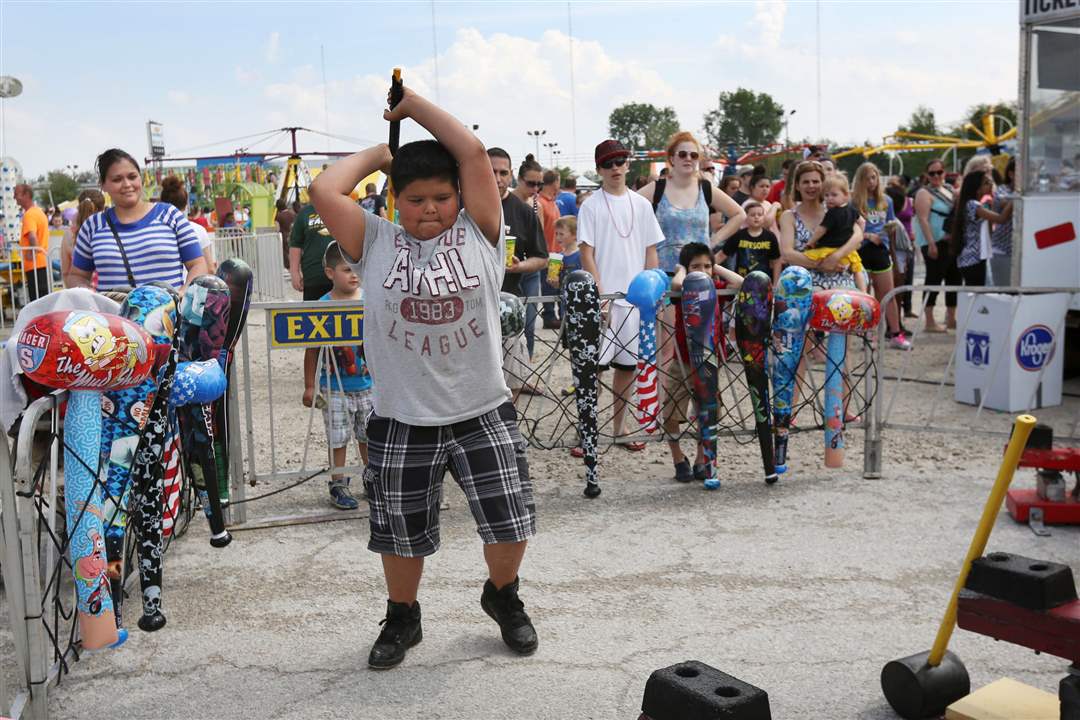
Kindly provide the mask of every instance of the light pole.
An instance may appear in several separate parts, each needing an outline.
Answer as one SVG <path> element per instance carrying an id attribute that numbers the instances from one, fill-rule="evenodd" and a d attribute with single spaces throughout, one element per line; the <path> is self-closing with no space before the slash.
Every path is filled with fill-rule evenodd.
<path id="1" fill-rule="evenodd" d="M 0 156 L 6 156 L 6 116 L 4 110 L 5 100 L 20 95 L 23 89 L 22 83 L 16 78 L 4 75 L 0 77 Z"/>
<path id="2" fill-rule="evenodd" d="M 558 146 L 558 142 L 546 142 L 548 143 L 543 143 L 544 147 L 548 149 L 549 153 L 549 166 L 553 167 L 554 163 L 554 155 L 555 151 L 554 149 Z"/>
<path id="3" fill-rule="evenodd" d="M 552 169 L 556 169 L 557 157 L 562 154 L 561 150 L 556 149 L 552 151 L 553 158 L 552 159 Z"/>
<path id="4" fill-rule="evenodd" d="M 547 130 L 528 130 L 527 135 L 535 138 L 535 156 L 539 157 L 540 138 L 546 134 Z"/>
<path id="5" fill-rule="evenodd" d="M 790 116 L 796 113 L 796 109 L 792 109 L 790 112 L 786 113 L 780 112 L 783 116 L 785 139 L 785 151 L 790 144 L 788 129 L 788 124 Z"/>
<path id="6" fill-rule="evenodd" d="M 78 165 L 76 164 L 70 164 L 65 166 L 65 168 L 71 175 L 72 179 L 76 179 L 77 175 Z"/>

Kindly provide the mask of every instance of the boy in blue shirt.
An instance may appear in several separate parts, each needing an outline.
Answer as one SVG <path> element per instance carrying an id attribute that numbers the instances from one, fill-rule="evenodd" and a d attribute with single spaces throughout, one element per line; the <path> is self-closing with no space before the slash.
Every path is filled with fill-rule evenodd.
<path id="1" fill-rule="evenodd" d="M 362 341 L 360 345 L 330 347 L 325 354 L 319 381 L 319 398 L 314 398 L 314 365 L 305 362 L 305 386 L 303 404 L 310 408 L 313 402 L 322 410 L 328 444 L 331 449 L 333 468 L 344 468 L 347 458 L 347 445 L 351 435 L 356 440 L 361 458 L 366 467 L 368 461 L 366 425 L 367 418 L 372 409 L 372 379 L 365 364 Z M 319 300 L 346 300 L 363 301 L 359 278 L 345 259 L 337 242 L 331 242 L 326 248 L 323 258 L 324 272 L 333 285 L 331 291 L 321 296 Z M 358 509 L 358 503 L 349 489 L 350 479 L 339 471 L 333 474 L 329 483 L 329 494 L 335 507 L 345 510 Z"/>

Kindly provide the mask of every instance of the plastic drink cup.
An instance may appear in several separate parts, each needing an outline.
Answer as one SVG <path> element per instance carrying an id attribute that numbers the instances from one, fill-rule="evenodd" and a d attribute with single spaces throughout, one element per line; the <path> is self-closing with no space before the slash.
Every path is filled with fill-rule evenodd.
<path id="1" fill-rule="evenodd" d="M 516 244 L 516 239 L 514 236 L 507 234 L 505 239 L 506 251 L 506 268 L 512 267 Z"/>
<path id="2" fill-rule="evenodd" d="M 563 262 L 563 255 L 560 253 L 549 253 L 547 271 L 547 279 L 549 284 L 553 286 L 557 285 Z"/>

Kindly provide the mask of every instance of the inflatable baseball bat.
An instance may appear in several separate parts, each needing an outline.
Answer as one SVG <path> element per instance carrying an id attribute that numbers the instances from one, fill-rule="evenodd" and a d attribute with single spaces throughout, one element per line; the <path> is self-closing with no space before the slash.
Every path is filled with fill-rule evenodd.
<path id="1" fill-rule="evenodd" d="M 118 623 L 122 624 L 124 542 L 128 520 L 130 481 L 135 453 L 158 389 L 158 371 L 169 358 L 176 325 L 176 296 L 174 292 L 161 286 L 147 285 L 131 290 L 121 306 L 119 315 L 142 327 L 150 335 L 155 362 L 154 373 L 137 386 L 105 392 L 102 399 L 105 416 L 103 422 L 101 455 L 106 468 L 104 480 L 105 544 L 115 612 Z"/>
<path id="2" fill-rule="evenodd" d="M 777 481 L 771 424 L 768 377 L 766 367 L 766 349 L 770 338 L 773 307 L 773 296 L 771 278 L 762 271 L 753 271 L 746 276 L 736 298 L 735 313 L 735 327 L 736 341 L 743 364 L 751 399 L 766 483 L 771 485 Z"/>
<path id="3" fill-rule="evenodd" d="M 211 403 L 218 398 L 208 393 L 200 394 L 197 388 L 208 387 L 224 393 L 225 381 L 219 360 L 227 330 L 230 307 L 229 288 L 222 279 L 211 275 L 204 275 L 196 278 L 189 286 L 182 300 L 178 332 L 181 361 L 178 365 L 170 402 L 177 408 L 185 457 L 191 469 L 201 471 L 202 488 L 196 484 L 211 530 L 211 546 L 224 547 L 232 541 L 224 525 L 213 445 L 213 411 Z"/>
<path id="4" fill-rule="evenodd" d="M 64 433 L 65 483 L 65 507 L 69 558 L 75 580 L 82 648 L 94 650 L 121 644 L 126 638 L 126 631 L 118 630 L 108 578 L 104 522 L 103 491 L 99 478 L 102 425 L 102 392 L 141 384 L 152 373 L 154 360 L 150 338 L 141 327 L 121 317 L 98 312 L 80 310 L 45 313 L 28 323 L 17 339 L 17 353 L 21 369 L 32 380 L 44 386 L 70 390 Z"/>
<path id="5" fill-rule="evenodd" d="M 226 282 L 230 293 L 230 305 L 229 318 L 222 353 L 220 358 L 227 382 L 231 379 L 235 347 L 246 324 L 253 287 L 253 272 L 246 262 L 238 258 L 230 258 L 220 264 L 216 274 Z M 214 422 L 215 432 L 214 449 L 218 467 L 219 483 L 219 494 L 223 505 L 228 503 L 229 495 L 229 483 L 227 403 L 224 395 L 214 403 Z"/>
<path id="6" fill-rule="evenodd" d="M 772 324 L 773 356 L 772 376 L 773 390 L 773 419 L 775 462 L 777 473 L 785 473 L 788 466 L 787 457 L 788 439 L 797 374 L 804 346 L 807 325 L 809 321 L 813 288 L 812 277 L 807 269 L 797 266 L 790 266 L 781 272 L 774 299 L 774 316 Z"/>
<path id="7" fill-rule="evenodd" d="M 657 314 L 663 296 L 670 286 L 670 280 L 665 273 L 652 269 L 641 271 L 630 283 L 625 299 L 638 309 L 640 318 L 639 327 L 636 389 L 638 416 L 639 421 L 646 433 L 654 433 L 659 426 L 660 411 L 657 360 L 656 322 Z"/>
<path id="8" fill-rule="evenodd" d="M 843 379 L 846 358 L 847 334 L 865 332 L 876 326 L 880 318 L 880 305 L 872 296 L 854 290 L 835 289 L 814 292 L 812 301 L 810 325 L 814 330 L 828 331 L 825 370 L 825 467 L 836 468 L 843 466 L 845 445 L 843 436 L 844 418 Z"/>
<path id="9" fill-rule="evenodd" d="M 598 424 L 597 420 L 598 392 L 597 369 L 601 330 L 601 314 L 599 293 L 593 277 L 585 270 L 575 270 L 565 276 L 562 289 L 566 311 L 564 334 L 570 356 L 578 415 L 578 428 L 586 471 L 586 486 L 584 496 L 595 499 L 601 492 L 597 469 L 597 454 Z"/>
<path id="10" fill-rule="evenodd" d="M 683 283 L 681 305 L 690 360 L 692 387 L 696 403 L 699 438 L 706 462 L 707 474 L 704 484 L 706 489 L 719 489 L 719 481 L 715 476 L 716 446 L 716 427 L 718 419 L 718 370 L 714 331 L 715 331 L 717 299 L 715 285 L 709 276 L 700 272 L 692 272 L 687 275 Z"/>
<path id="11" fill-rule="evenodd" d="M 403 82 L 400 68 L 394 68 L 389 96 L 389 108 L 393 109 L 403 99 Z M 388 142 L 391 155 L 395 155 L 399 147 L 401 121 L 397 120 L 390 123 Z M 395 196 L 391 186 L 391 191 L 387 193 L 387 216 L 391 222 L 395 222 Z"/>
<path id="12" fill-rule="evenodd" d="M 137 539 L 136 548 L 142 598 L 142 615 L 138 622 L 139 628 L 148 633 L 165 626 L 166 619 L 161 609 L 162 583 L 162 559 L 164 551 L 164 519 L 165 505 L 164 480 L 165 452 L 173 436 L 169 401 L 178 358 L 178 338 L 174 335 L 166 363 L 159 372 L 157 393 L 151 406 L 148 418 L 135 453 L 131 476 L 135 526 Z"/>

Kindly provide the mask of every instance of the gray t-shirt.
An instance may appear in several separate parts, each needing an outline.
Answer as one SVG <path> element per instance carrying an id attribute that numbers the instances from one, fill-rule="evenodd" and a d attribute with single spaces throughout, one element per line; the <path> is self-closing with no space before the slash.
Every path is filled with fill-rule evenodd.
<path id="1" fill-rule="evenodd" d="M 414 238 L 397 225 L 372 214 L 366 215 L 363 258 L 352 267 L 361 279 L 365 297 L 364 351 L 374 383 L 374 410 L 377 415 L 420 426 L 441 426 L 477 417 L 512 399 L 503 377 L 499 293 L 505 269 L 505 238 L 501 230 L 498 247 L 491 246 L 467 211 L 462 210 L 453 226 L 434 239 L 423 241 Z"/>

